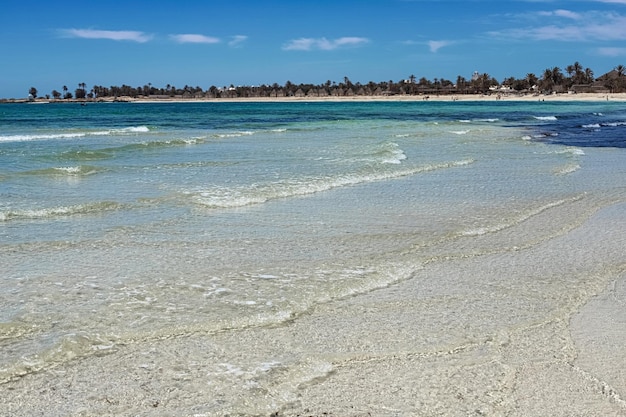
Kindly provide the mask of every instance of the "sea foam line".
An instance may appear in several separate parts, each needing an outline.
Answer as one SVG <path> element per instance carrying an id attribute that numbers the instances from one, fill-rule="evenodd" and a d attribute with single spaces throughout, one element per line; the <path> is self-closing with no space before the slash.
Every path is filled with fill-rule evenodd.
<path id="1" fill-rule="evenodd" d="M 264 203 L 271 200 L 309 195 L 337 188 L 379 181 L 389 180 L 442 169 L 465 166 L 474 163 L 473 158 L 457 161 L 426 165 L 408 169 L 391 172 L 381 172 L 364 175 L 355 174 L 336 177 L 318 177 L 279 182 L 253 187 L 243 187 L 239 189 L 217 189 L 206 191 L 188 191 L 183 194 L 190 196 L 195 203 L 210 208 L 233 208 Z"/>
<path id="2" fill-rule="evenodd" d="M 14 135 L 4 135 L 0 136 L 0 142 L 18 142 L 44 140 L 65 139 L 70 139 L 81 138 L 89 136 L 125 135 L 150 132 L 149 127 L 145 126 L 135 126 L 137 127 L 117 128 L 100 131 L 68 132 L 61 133 L 39 134 L 34 134 L 26 135 L 22 134 Z"/>
<path id="3" fill-rule="evenodd" d="M 19 219 L 34 220 L 73 215 L 94 213 L 119 209 L 120 205 L 119 203 L 108 201 L 101 202 L 48 208 L 32 209 L 10 210 L 0 211 L 0 221 L 21 220 Z"/>
<path id="4" fill-rule="evenodd" d="M 515 226 L 524 222 L 535 216 L 540 214 L 549 209 L 577 201 L 583 198 L 583 195 L 580 195 L 567 199 L 558 200 L 530 210 L 528 212 L 524 213 L 508 222 L 505 222 L 493 225 L 467 230 L 461 233 L 462 236 L 478 236 L 498 232 L 511 227 Z"/>

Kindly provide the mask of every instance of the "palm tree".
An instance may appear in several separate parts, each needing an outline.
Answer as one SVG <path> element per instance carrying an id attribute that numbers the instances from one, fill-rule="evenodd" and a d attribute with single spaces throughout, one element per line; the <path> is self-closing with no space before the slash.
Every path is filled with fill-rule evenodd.
<path id="1" fill-rule="evenodd" d="M 625 78 L 624 76 L 626 72 L 626 68 L 625 66 L 621 64 L 614 68 L 617 74 L 617 78 L 615 79 L 615 83 L 616 91 L 614 92 L 619 92 L 623 90 L 625 86 L 626 83 L 624 79 Z"/>
<path id="2" fill-rule="evenodd" d="M 577 60 L 573 65 L 574 73 L 574 81 L 577 83 L 582 83 L 584 75 L 582 66 L 581 65 Z"/>
<path id="3" fill-rule="evenodd" d="M 460 75 L 458 75 L 457 78 L 456 87 L 458 92 L 461 93 L 465 93 L 467 82 L 466 78 Z"/>
<path id="4" fill-rule="evenodd" d="M 548 68 L 544 70 L 541 81 L 540 82 L 541 89 L 544 91 L 552 91 L 552 89 L 554 85 L 552 77 L 552 70 Z"/>
<path id="5" fill-rule="evenodd" d="M 558 86 L 561 87 L 564 81 L 564 77 L 559 67 L 554 67 L 551 69 L 549 68 L 544 71 L 541 82 L 542 90 L 552 92 L 554 88 Z"/>
<path id="6" fill-rule="evenodd" d="M 537 86 L 538 82 L 539 81 L 537 76 L 533 73 L 528 73 L 525 78 L 525 79 L 528 84 L 528 88 L 531 89 L 536 86 Z"/>

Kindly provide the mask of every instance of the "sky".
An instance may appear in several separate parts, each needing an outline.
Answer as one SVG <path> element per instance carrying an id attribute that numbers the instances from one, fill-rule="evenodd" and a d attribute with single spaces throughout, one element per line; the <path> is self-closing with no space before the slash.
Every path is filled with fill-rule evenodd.
<path id="1" fill-rule="evenodd" d="M 458 75 L 470 79 L 473 72 L 487 73 L 501 82 L 508 77 L 524 78 L 528 73 L 542 74 L 545 69 L 557 66 L 562 69 L 576 61 L 599 76 L 626 62 L 626 0 L 218 0 L 0 0 L 0 98 L 25 98 L 30 88 L 35 86 L 40 97 L 67 86 L 72 93 L 83 82 L 89 90 L 93 85 L 167 86 L 199 86 L 203 88 L 244 85 L 341 82 L 347 77 L 353 82 L 399 81 L 410 77 L 456 81 Z"/>

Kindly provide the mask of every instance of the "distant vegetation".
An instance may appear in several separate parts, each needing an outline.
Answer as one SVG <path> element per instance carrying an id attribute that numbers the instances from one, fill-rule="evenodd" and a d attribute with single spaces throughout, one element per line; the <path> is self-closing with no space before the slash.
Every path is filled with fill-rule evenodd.
<path id="1" fill-rule="evenodd" d="M 596 79 L 591 68 L 584 68 L 576 62 L 565 67 L 565 72 L 559 67 L 548 68 L 539 76 L 529 72 L 524 78 L 511 77 L 499 82 L 488 74 L 475 72 L 469 80 L 459 75 L 455 82 L 442 78 L 429 80 L 424 77 L 418 79 L 413 75 L 406 79 L 395 82 L 391 80 L 382 82 L 354 83 L 346 76 L 342 82 L 327 81 L 322 85 L 308 84 L 295 84 L 289 81 L 282 85 L 275 83 L 271 85 L 210 87 L 206 91 L 199 86 L 193 87 L 186 85 L 180 89 L 170 84 L 160 88 L 154 86 L 150 83 L 136 87 L 126 85 L 105 87 L 96 84 L 88 91 L 85 83 L 79 83 L 73 94 L 64 84 L 61 92 L 56 89 L 45 95 L 45 99 L 66 100 L 87 100 L 128 97 L 133 98 L 216 98 L 295 97 L 356 96 L 464 94 L 543 94 L 573 92 L 588 92 L 611 93 L 626 92 L 626 67 L 619 65 L 612 71 Z M 29 98 L 38 98 L 38 90 L 32 86 L 29 91 Z"/>

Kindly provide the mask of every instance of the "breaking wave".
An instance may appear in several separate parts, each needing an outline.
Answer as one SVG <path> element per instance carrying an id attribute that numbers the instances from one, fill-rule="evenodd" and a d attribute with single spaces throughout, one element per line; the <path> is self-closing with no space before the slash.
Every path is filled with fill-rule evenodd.
<path id="1" fill-rule="evenodd" d="M 92 214 L 115 210 L 121 208 L 121 204 L 111 201 L 105 201 L 101 202 L 46 208 L 21 209 L 11 210 L 11 209 L 0 211 L 0 221 L 23 220 L 37 220 L 76 215 Z"/>
<path id="2" fill-rule="evenodd" d="M 461 160 L 436 164 L 430 164 L 403 170 L 379 172 L 375 173 L 346 175 L 334 177 L 319 177 L 296 179 L 276 182 L 268 184 L 236 188 L 217 188 L 209 190 L 187 191 L 183 193 L 191 198 L 197 204 L 211 208 L 233 208 L 264 203 L 271 200 L 309 195 L 337 188 L 351 186 L 379 181 L 389 180 L 437 170 L 464 166 L 473 163 L 472 159 Z"/>
<path id="3" fill-rule="evenodd" d="M 14 142 L 37 141 L 63 139 L 73 139 L 91 136 L 125 135 L 135 135 L 141 133 L 147 133 L 151 131 L 149 127 L 145 126 L 135 126 L 137 127 L 117 128 L 104 130 L 72 131 L 57 133 L 47 133 L 23 135 L 4 135 L 0 136 L 0 142 Z"/>

